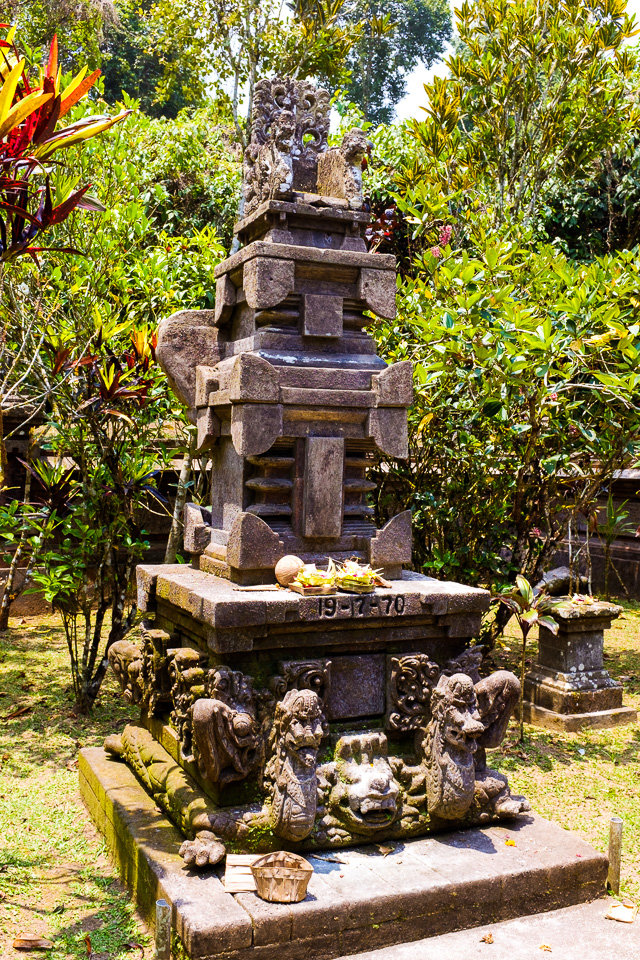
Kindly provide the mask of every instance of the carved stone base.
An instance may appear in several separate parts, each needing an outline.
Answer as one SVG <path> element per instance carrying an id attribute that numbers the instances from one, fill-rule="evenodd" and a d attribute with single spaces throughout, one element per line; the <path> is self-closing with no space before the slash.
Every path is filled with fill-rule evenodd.
<path id="1" fill-rule="evenodd" d="M 623 692 L 622 684 L 612 679 L 604 668 L 571 673 L 553 670 L 537 664 L 525 677 L 525 694 L 524 715 L 527 722 L 550 729 L 568 732 L 594 727 L 611 727 L 635 721 L 637 714 L 634 709 L 622 706 Z"/>
<path id="2" fill-rule="evenodd" d="M 528 701 L 524 701 L 523 708 L 524 719 L 527 723 L 547 729 L 559 732 L 572 733 L 587 729 L 603 729 L 629 724 L 637 721 L 637 711 L 632 708 L 623 706 L 612 709 L 594 710 L 582 713 L 560 713 L 537 705 Z"/>
<path id="3" fill-rule="evenodd" d="M 308 855 L 314 870 L 305 901 L 298 904 L 268 904 L 252 893 L 228 894 L 221 883 L 222 867 L 211 867 L 200 875 L 185 867 L 177 852 L 178 832 L 147 795 L 126 765 L 108 760 L 101 749 L 91 748 L 80 751 L 80 791 L 143 915 L 153 924 L 156 898 L 164 897 L 173 906 L 173 926 L 192 960 L 326 960 L 458 930 L 585 902 L 603 894 L 607 870 L 607 858 L 568 831 L 539 817 L 527 816 L 509 825 L 459 831 L 402 843 L 386 856 L 374 847 L 361 847 L 320 856 Z M 505 837 L 514 839 L 516 846 L 505 845 Z"/>

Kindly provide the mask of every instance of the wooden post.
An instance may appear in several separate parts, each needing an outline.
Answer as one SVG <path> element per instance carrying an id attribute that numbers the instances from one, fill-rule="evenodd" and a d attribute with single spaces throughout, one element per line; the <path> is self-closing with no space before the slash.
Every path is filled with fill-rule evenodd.
<path id="1" fill-rule="evenodd" d="M 171 960 L 171 906 L 163 899 L 158 899 L 156 903 L 155 953 L 154 960 Z"/>
<path id="2" fill-rule="evenodd" d="M 615 816 L 610 819 L 609 848 L 608 854 L 609 858 L 608 878 L 607 881 L 608 885 L 615 894 L 619 894 L 620 888 L 621 859 L 622 837 L 623 822 L 621 818 Z"/>

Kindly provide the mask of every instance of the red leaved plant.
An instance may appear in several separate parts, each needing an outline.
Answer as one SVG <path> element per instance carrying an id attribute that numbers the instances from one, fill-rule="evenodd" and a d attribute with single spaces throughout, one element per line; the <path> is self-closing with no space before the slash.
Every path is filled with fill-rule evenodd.
<path id="1" fill-rule="evenodd" d="M 65 88 L 61 90 L 61 71 L 58 65 L 58 47 L 56 35 L 52 40 L 48 60 L 37 81 L 29 77 L 25 62 L 14 43 L 15 28 L 0 23 L 0 29 L 8 31 L 0 41 L 0 123 L 0 261 L 6 261 L 25 253 L 35 257 L 42 248 L 34 245 L 40 234 L 48 228 L 64 221 L 75 208 L 99 212 L 104 209 L 98 201 L 87 194 L 90 184 L 78 189 L 69 188 L 67 193 L 54 204 L 47 163 L 55 152 L 88 140 L 122 120 L 131 111 L 123 111 L 115 117 L 102 115 L 86 117 L 65 127 L 58 128 L 59 121 L 88 93 L 100 75 L 99 69 L 87 75 L 87 67 L 83 68 Z"/>

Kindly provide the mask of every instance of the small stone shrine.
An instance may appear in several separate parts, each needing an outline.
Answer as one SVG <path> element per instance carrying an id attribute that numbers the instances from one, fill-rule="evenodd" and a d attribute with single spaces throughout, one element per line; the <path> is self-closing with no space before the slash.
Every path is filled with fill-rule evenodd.
<path id="1" fill-rule="evenodd" d="M 604 633 L 623 610 L 620 606 L 588 598 L 572 600 L 568 597 L 557 601 L 551 613 L 558 625 L 557 636 L 542 625 L 539 632 L 538 654 L 536 662 L 525 678 L 523 711 L 526 722 L 553 730 L 573 732 L 588 728 L 607 728 L 634 722 L 637 718 L 637 710 L 623 705 L 623 685 L 611 677 L 604 665 Z"/>
<path id="2" fill-rule="evenodd" d="M 128 640 L 113 644 L 108 656 L 127 700 L 141 707 L 141 721 L 106 740 L 107 753 L 127 762 L 152 797 L 183 832 L 182 857 L 194 869 L 216 863 L 228 851 L 311 850 L 399 838 L 516 817 L 529 806 L 511 794 L 505 777 L 487 767 L 486 749 L 499 746 L 520 692 L 517 678 L 504 670 L 481 678 L 479 649 L 472 644 L 489 601 L 487 592 L 402 571 L 411 559 L 411 517 L 406 511 L 377 529 L 366 496 L 373 486 L 366 473 L 376 451 L 398 459 L 407 455 L 407 411 L 412 399 L 411 363 L 384 364 L 366 330 L 369 313 L 394 318 L 396 279 L 394 258 L 365 250 L 361 165 L 369 144 L 360 129 L 349 132 L 339 147 L 328 149 L 329 98 L 307 82 L 263 80 L 256 87 L 251 141 L 244 161 L 244 217 L 235 227 L 241 248 L 217 268 L 215 310 L 178 312 L 160 325 L 157 358 L 197 426 L 199 449 L 211 451 L 214 475 L 211 509 L 186 505 L 185 543 L 192 565 L 138 567 L 139 604 L 147 616 L 141 648 Z M 371 593 L 305 597 L 275 585 L 274 565 L 289 553 L 308 563 L 356 558 L 380 571 L 390 584 Z"/>

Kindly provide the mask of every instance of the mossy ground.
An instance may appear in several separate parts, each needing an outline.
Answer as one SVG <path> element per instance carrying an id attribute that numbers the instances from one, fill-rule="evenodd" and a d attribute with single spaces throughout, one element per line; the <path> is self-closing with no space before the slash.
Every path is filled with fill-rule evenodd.
<path id="1" fill-rule="evenodd" d="M 490 763 L 508 775 L 512 790 L 526 795 L 535 811 L 577 832 L 601 851 L 607 850 L 610 818 L 617 815 L 623 818 L 622 891 L 636 898 L 640 897 L 640 725 L 636 723 L 607 730 L 588 730 L 573 734 L 553 733 L 525 725 L 525 742 L 518 743 L 518 728 L 514 721 L 500 750 L 492 753 Z M 624 687 L 624 704 L 640 710 L 640 602 L 621 603 L 625 611 L 605 635 L 605 666 L 613 678 L 622 680 Z M 513 620 L 494 654 L 496 665 L 519 671 L 520 638 Z M 527 647 L 529 661 L 535 660 L 538 644 L 533 639 Z"/>
<path id="2" fill-rule="evenodd" d="M 138 713 L 123 702 L 112 679 L 108 677 L 92 717 L 79 717 L 74 708 L 65 642 L 59 620 L 52 615 L 13 620 L 9 631 L 0 637 L 0 957 L 9 960 L 25 956 L 11 947 L 18 933 L 40 934 L 53 940 L 55 948 L 46 955 L 53 960 L 87 957 L 87 934 L 94 960 L 127 960 L 152 957 L 150 940 L 139 922 L 81 802 L 78 791 L 77 754 L 80 747 L 96 745 Z M 526 743 L 517 743 L 517 727 L 513 724 L 501 750 L 494 753 L 492 763 L 508 773 L 513 789 L 528 795 L 534 809 L 579 833 L 601 850 L 606 849 L 610 815 L 624 817 L 623 891 L 640 896 L 640 727 L 635 724 L 615 729 L 560 736 L 526 726 Z M 625 604 L 625 612 L 606 637 L 607 668 L 614 677 L 625 678 L 626 704 L 640 708 L 640 603 Z M 520 645 L 512 628 L 495 653 L 496 665 L 514 667 Z M 535 654 L 535 642 L 531 642 L 531 659 Z"/>
<path id="3" fill-rule="evenodd" d="M 11 629 L 0 637 L 0 956 L 5 960 L 26 956 L 12 947 L 13 938 L 22 933 L 43 936 L 54 941 L 54 949 L 45 955 L 52 960 L 92 956 L 93 960 L 134 960 L 151 957 L 150 940 L 139 921 L 81 801 L 78 790 L 77 753 L 82 746 L 100 745 L 107 734 L 119 729 L 132 714 L 122 700 L 112 678 L 107 679 L 92 717 L 79 716 L 75 710 L 64 637 L 58 617 L 41 616 L 12 621 Z M 7 719 L 22 708 L 28 708 L 23 714 Z"/>

